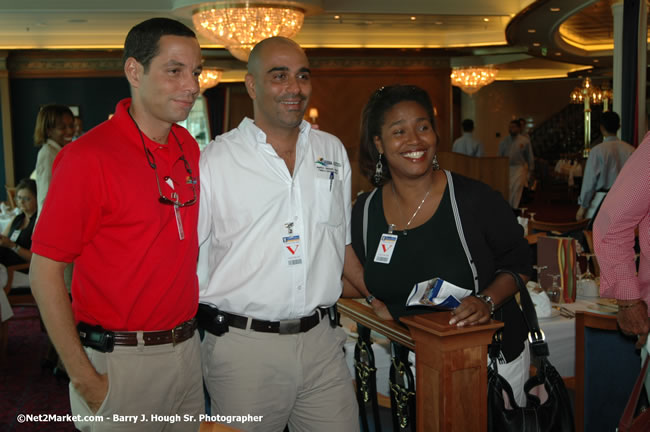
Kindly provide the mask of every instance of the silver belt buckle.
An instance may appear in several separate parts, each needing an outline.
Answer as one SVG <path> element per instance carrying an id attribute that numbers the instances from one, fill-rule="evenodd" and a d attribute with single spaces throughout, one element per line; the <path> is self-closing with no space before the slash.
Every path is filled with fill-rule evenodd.
<path id="1" fill-rule="evenodd" d="M 285 320 L 279 321 L 279 334 L 296 334 L 300 332 L 301 324 L 301 319 L 293 319 L 289 320 Z"/>

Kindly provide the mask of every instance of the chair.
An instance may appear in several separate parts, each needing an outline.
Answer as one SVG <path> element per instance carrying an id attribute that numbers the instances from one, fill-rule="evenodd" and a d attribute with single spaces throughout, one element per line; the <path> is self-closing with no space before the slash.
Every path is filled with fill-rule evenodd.
<path id="1" fill-rule="evenodd" d="M 7 266 L 7 282 L 4 287 L 4 291 L 6 294 L 10 304 L 13 307 L 33 307 L 37 308 L 36 302 L 31 292 L 28 276 L 19 270 L 28 270 L 30 265 L 29 263 Z M 14 319 L 28 319 L 33 318 L 30 316 L 17 318 L 15 316 Z"/>
<path id="2" fill-rule="evenodd" d="M 557 222 L 550 222 L 540 221 L 532 219 L 528 221 L 529 232 L 537 231 L 538 232 L 549 232 L 555 234 L 561 234 L 582 229 L 586 227 L 589 221 L 588 219 L 583 219 L 579 221 Z"/>
<path id="3" fill-rule="evenodd" d="M 640 356 L 635 348 L 635 339 L 626 337 L 617 330 L 616 316 L 580 311 L 576 315 L 576 365 L 575 394 L 575 417 L 576 431 L 614 431 L 618 425 L 641 368 Z"/>
<path id="4" fill-rule="evenodd" d="M 7 205 L 12 209 L 16 207 L 15 201 L 16 189 L 17 188 L 13 187 L 7 185 L 5 186 L 7 197 Z"/>

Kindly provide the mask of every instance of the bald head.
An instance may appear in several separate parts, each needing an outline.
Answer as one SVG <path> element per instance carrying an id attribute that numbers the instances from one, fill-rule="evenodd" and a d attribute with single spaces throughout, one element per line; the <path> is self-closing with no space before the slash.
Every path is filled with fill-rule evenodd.
<path id="1" fill-rule="evenodd" d="M 300 51 L 304 53 L 300 45 L 290 39 L 279 36 L 278 36 L 265 39 L 256 44 L 250 53 L 247 66 L 247 72 L 250 74 L 255 75 L 259 73 L 260 66 L 260 59 L 264 57 L 264 53 L 270 49 L 280 48 L 281 49 L 292 49 Z"/>
<path id="2" fill-rule="evenodd" d="M 246 89 L 253 102 L 255 122 L 268 135 L 270 131 L 284 129 L 296 132 L 303 119 L 311 93 L 311 74 L 307 57 L 301 47 L 292 40 L 282 37 L 274 37 L 263 40 L 256 45 L 249 56 L 248 71 L 245 80 Z"/>

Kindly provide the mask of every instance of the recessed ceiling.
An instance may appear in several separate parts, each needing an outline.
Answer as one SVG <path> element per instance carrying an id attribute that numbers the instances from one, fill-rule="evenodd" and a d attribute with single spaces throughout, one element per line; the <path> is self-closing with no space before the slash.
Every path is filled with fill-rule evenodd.
<path id="1" fill-rule="evenodd" d="M 507 65 L 512 59 L 499 63 L 499 68 L 504 70 L 500 79 L 510 76 L 505 70 L 516 70 L 519 78 L 532 77 L 537 78 L 561 76 L 580 68 L 579 64 L 593 64 L 591 57 L 579 61 L 578 57 L 559 48 L 552 42 L 561 24 L 566 39 L 585 44 L 595 40 L 606 40 L 611 31 L 611 1 L 577 0 L 504 0 L 489 2 L 482 0 L 459 0 L 448 2 L 425 0 L 302 0 L 317 8 L 320 13 L 307 16 L 303 28 L 295 39 L 305 48 L 346 49 L 354 48 L 373 49 L 399 48 L 428 50 L 443 49 L 448 54 L 461 56 L 464 62 L 485 63 L 484 57 L 504 49 L 521 54 L 514 65 Z M 193 0 L 114 0 L 107 2 L 80 0 L 1 0 L 0 5 L 0 49 L 8 50 L 59 49 L 80 49 L 101 50 L 121 48 L 126 34 L 133 25 L 153 16 L 165 16 L 179 19 L 190 26 Z M 198 36 L 202 47 L 219 51 L 224 47 Z M 527 56 L 542 56 L 546 52 L 547 62 L 528 62 Z M 603 66 L 608 64 L 607 55 L 602 53 L 595 57 Z M 552 66 L 559 61 L 568 64 Z M 551 12 L 552 6 L 561 10 Z"/>

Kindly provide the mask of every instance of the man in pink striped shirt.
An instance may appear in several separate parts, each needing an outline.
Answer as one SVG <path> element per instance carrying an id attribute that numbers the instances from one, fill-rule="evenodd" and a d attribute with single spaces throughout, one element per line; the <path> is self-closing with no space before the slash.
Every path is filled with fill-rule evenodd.
<path id="1" fill-rule="evenodd" d="M 627 161 L 606 197 L 595 221 L 593 230 L 595 251 L 600 267 L 600 292 L 602 297 L 616 298 L 619 305 L 619 311 L 617 317 L 619 326 L 624 333 L 638 335 L 637 349 L 646 344 L 650 327 L 650 321 L 648 317 L 648 303 L 650 303 L 650 132 Z M 636 272 L 634 244 L 637 227 L 641 252 L 638 276 Z"/>

